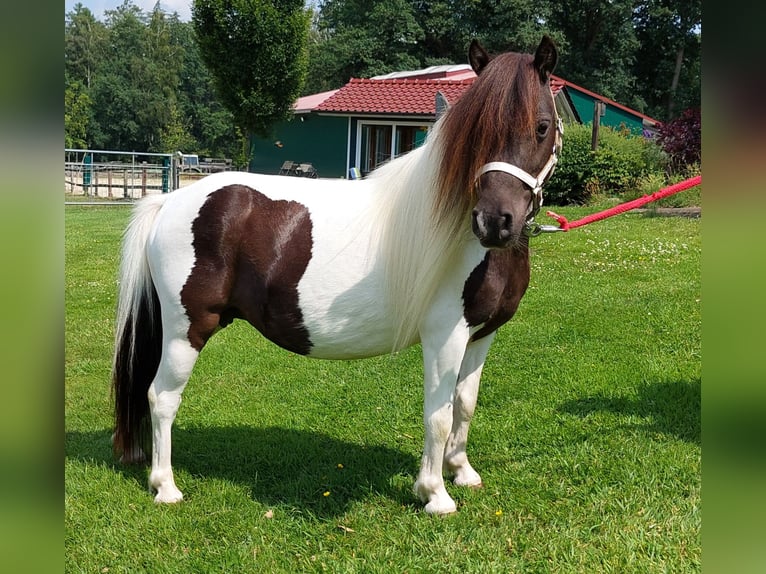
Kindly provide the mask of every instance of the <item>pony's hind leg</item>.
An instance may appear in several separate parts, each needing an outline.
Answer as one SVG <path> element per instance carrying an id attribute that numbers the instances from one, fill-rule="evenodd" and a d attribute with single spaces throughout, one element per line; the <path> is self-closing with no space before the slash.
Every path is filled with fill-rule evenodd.
<path id="1" fill-rule="evenodd" d="M 155 503 L 174 503 L 182 500 L 182 494 L 175 484 L 171 463 L 171 428 L 179 407 L 183 390 L 190 376 L 199 353 L 184 336 L 164 339 L 162 358 L 156 375 L 148 391 L 152 428 L 152 465 L 148 485 L 156 492 Z"/>
<path id="2" fill-rule="evenodd" d="M 475 410 L 482 371 L 487 354 L 494 337 L 493 333 L 476 341 L 469 343 L 461 366 L 459 379 L 455 391 L 452 429 L 449 436 L 445 450 L 444 459 L 445 470 L 453 475 L 453 483 L 460 486 L 482 487 L 482 479 L 469 463 L 466 451 L 467 439 L 470 423 Z"/>

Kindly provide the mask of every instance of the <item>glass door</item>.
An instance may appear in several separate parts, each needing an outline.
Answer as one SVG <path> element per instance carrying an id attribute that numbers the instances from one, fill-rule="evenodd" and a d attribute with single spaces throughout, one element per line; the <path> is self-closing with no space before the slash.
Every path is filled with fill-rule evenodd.
<path id="1" fill-rule="evenodd" d="M 361 167 L 362 175 L 366 175 L 376 167 L 381 164 L 391 159 L 393 125 L 367 124 L 362 124 L 361 151 Z"/>

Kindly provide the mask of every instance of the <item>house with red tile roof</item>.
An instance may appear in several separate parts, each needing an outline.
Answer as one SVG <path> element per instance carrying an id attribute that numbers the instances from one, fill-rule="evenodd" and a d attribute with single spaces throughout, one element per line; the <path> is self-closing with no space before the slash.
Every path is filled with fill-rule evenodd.
<path id="1" fill-rule="evenodd" d="M 422 144 L 437 118 L 437 94 L 449 103 L 457 101 L 477 77 L 469 65 L 431 67 L 423 70 L 398 72 L 369 79 L 352 79 L 340 89 L 307 96 L 295 102 L 293 118 L 276 126 L 273 140 L 255 139 L 251 141 L 254 155 L 250 165 L 251 171 L 266 173 L 288 173 L 294 175 L 317 175 L 321 177 L 345 177 L 364 176 L 377 166 Z M 594 93 L 554 76 L 551 85 L 558 111 L 565 123 L 587 123 L 593 119 L 594 102 L 603 102 L 601 124 L 617 127 L 623 126 L 637 133 L 654 128 L 659 122 Z"/>

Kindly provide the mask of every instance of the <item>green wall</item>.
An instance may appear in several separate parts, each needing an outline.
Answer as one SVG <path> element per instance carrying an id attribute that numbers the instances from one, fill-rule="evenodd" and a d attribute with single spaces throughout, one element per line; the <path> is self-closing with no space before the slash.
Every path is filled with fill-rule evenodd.
<path id="1" fill-rule="evenodd" d="M 605 115 L 601 117 L 601 125 L 605 125 L 617 129 L 623 124 L 633 132 L 640 135 L 643 129 L 643 123 L 641 118 L 606 103 L 606 110 Z M 567 92 L 583 124 L 593 124 L 594 98 L 573 89 L 567 89 Z"/>
<path id="2" fill-rule="evenodd" d="M 250 163 L 250 172 L 277 174 L 285 161 L 292 161 L 298 163 L 311 163 L 318 172 L 318 176 L 323 178 L 342 177 L 346 175 L 346 160 L 348 132 L 348 117 L 322 116 L 312 113 L 293 116 L 290 120 L 276 125 L 274 137 L 270 139 L 252 138 L 253 158 Z M 283 147 L 278 147 L 274 142 L 280 142 Z"/>

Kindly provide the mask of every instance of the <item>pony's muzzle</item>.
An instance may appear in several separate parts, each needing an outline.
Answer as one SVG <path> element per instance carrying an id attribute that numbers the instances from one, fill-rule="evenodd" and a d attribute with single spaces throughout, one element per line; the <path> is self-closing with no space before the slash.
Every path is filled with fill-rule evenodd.
<path id="1" fill-rule="evenodd" d="M 490 214 L 482 210 L 474 209 L 472 213 L 472 231 L 484 247 L 504 247 L 508 245 L 513 236 L 512 226 L 513 224 L 513 216 L 509 213 L 501 213 L 496 215 Z"/>

